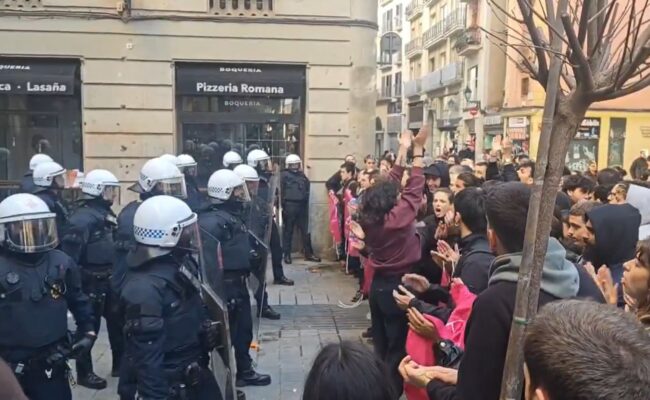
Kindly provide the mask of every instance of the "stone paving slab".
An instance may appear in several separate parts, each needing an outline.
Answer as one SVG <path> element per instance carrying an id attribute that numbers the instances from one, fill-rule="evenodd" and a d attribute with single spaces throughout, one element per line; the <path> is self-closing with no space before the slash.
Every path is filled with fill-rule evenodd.
<path id="1" fill-rule="evenodd" d="M 343 309 L 338 307 L 339 300 L 348 304 L 359 286 L 354 278 L 344 275 L 337 264 L 319 263 L 308 263 L 294 258 L 294 264 L 285 266 L 285 275 L 296 282 L 295 287 L 273 285 L 270 267 L 267 275 L 269 279 L 267 290 L 270 304 L 283 315 L 280 321 L 262 320 L 259 329 L 259 351 L 252 350 L 251 354 L 260 372 L 271 374 L 273 382 L 269 387 L 243 388 L 248 400 L 300 400 L 305 379 L 315 357 L 324 345 L 342 340 L 360 340 L 360 333 L 369 326 L 367 301 L 353 309 Z M 73 399 L 86 400 L 112 400 L 117 398 L 117 378 L 110 378 L 111 355 L 105 330 L 102 330 L 93 350 L 93 357 L 97 374 L 108 379 L 109 387 L 99 392 L 79 387 L 73 388 Z"/>

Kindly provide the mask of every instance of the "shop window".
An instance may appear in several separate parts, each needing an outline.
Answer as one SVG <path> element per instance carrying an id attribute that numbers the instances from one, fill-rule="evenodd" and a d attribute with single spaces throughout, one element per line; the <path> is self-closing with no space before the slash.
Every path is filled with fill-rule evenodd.
<path id="1" fill-rule="evenodd" d="M 305 68 L 300 66 L 209 64 L 178 63 L 176 70 L 177 116 L 179 139 L 179 147 L 183 153 L 191 154 L 198 162 L 199 184 L 205 186 L 209 177 L 215 170 L 223 168 L 222 159 L 226 151 L 233 150 L 239 152 L 244 160 L 249 150 L 256 147 L 264 150 L 271 155 L 273 162 L 278 168 L 284 166 L 284 156 L 293 153 L 302 155 L 305 81 Z"/>
<path id="2" fill-rule="evenodd" d="M 608 148 L 608 166 L 616 166 L 614 165 L 622 166 L 624 161 L 624 149 L 626 133 L 626 118 L 610 118 L 609 150 Z"/>
<path id="3" fill-rule="evenodd" d="M 46 153 L 67 169 L 82 169 L 82 146 L 79 62 L 75 60 L 58 60 L 15 58 L 0 58 L 0 80 L 3 84 L 3 91 L 0 97 L 0 181 L 18 181 L 27 170 L 30 158 L 37 153 Z"/>

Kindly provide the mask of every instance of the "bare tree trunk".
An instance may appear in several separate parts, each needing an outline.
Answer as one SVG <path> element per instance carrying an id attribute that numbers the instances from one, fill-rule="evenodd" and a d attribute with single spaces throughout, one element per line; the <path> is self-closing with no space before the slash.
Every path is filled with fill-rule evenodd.
<path id="1" fill-rule="evenodd" d="M 528 214 L 522 263 L 520 268 L 516 302 L 504 370 L 501 396 L 501 400 L 520 400 L 523 386 L 523 347 L 527 325 L 537 313 L 543 263 L 546 254 L 556 199 L 565 163 L 565 158 L 570 142 L 582 121 L 590 103 L 581 99 L 570 101 L 563 98 L 556 102 L 555 111 L 551 123 L 547 122 L 548 114 L 552 112 L 545 106 L 542 132 L 538 152 L 534 186 L 532 191 Z M 553 80 L 553 68 L 551 68 L 549 87 Z M 547 96 L 547 104 L 553 94 L 552 90 Z"/>

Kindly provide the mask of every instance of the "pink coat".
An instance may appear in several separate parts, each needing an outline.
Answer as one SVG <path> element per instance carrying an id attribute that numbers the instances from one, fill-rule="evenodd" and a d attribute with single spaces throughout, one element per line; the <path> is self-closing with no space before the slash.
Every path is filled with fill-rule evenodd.
<path id="1" fill-rule="evenodd" d="M 442 339 L 450 340 L 457 346 L 464 348 L 465 330 L 466 324 L 469 318 L 476 295 L 472 294 L 464 284 L 453 284 L 451 290 L 451 296 L 456 305 L 449 318 L 446 325 L 438 318 L 428 315 L 424 315 L 427 320 L 433 323 Z M 406 351 L 413 361 L 423 366 L 432 366 L 436 365 L 435 357 L 433 349 L 434 344 L 432 340 L 422 337 L 413 331 L 409 329 L 406 345 Z M 408 400 L 428 400 L 428 396 L 426 390 L 406 384 L 404 386 L 406 396 Z"/>

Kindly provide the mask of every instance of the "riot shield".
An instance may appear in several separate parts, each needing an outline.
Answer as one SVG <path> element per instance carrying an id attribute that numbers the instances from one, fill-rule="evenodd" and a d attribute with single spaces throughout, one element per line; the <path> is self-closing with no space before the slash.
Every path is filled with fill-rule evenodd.
<path id="1" fill-rule="evenodd" d="M 235 373 L 235 360 L 230 335 L 227 300 L 223 278 L 223 265 L 220 241 L 208 232 L 201 229 L 201 288 L 202 296 L 210 319 L 220 326 L 220 344 L 210 353 L 210 368 L 215 377 L 221 392 L 221 398 L 225 400 L 236 400 Z"/>
<path id="2" fill-rule="evenodd" d="M 246 223 L 253 252 L 251 259 L 252 273 L 249 281 L 251 291 L 255 294 L 255 298 L 257 302 L 257 311 L 255 315 L 254 323 L 258 323 L 263 305 L 258 303 L 261 302 L 265 292 L 266 274 L 268 257 L 270 253 L 270 239 L 274 214 L 273 210 L 276 194 L 278 190 L 279 178 L 277 175 L 270 175 L 268 179 L 262 178 L 259 183 L 257 193 L 253 193 Z"/>

